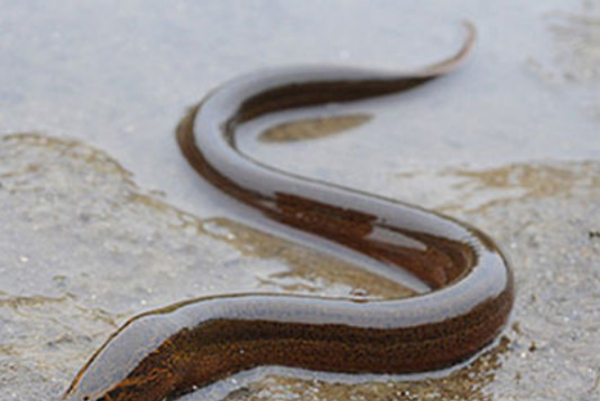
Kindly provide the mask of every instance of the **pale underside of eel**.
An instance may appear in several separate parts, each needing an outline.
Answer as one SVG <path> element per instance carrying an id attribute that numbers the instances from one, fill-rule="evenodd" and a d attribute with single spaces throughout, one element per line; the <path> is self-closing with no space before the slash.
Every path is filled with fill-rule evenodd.
<path id="1" fill-rule="evenodd" d="M 488 235 L 468 225 L 415 206 L 322 182 L 298 177 L 264 165 L 240 152 L 236 145 L 236 132 L 241 125 L 270 113 L 312 106 L 349 102 L 411 90 L 452 70 L 464 60 L 472 47 L 475 36 L 474 29 L 468 24 L 469 37 L 459 52 L 451 58 L 412 73 L 400 74 L 336 67 L 281 68 L 249 75 L 227 83 L 211 93 L 179 125 L 177 136 L 183 154 L 202 176 L 226 193 L 259 210 L 268 218 L 363 254 L 380 264 L 397 267 L 413 274 L 430 288 L 429 292 L 405 299 L 366 301 L 274 294 L 248 294 L 226 295 L 192 300 L 133 318 L 114 334 L 92 357 L 80 372 L 62 399 L 70 401 L 156 401 L 170 399 L 238 372 L 263 365 L 281 365 L 315 370 L 351 373 L 406 373 L 430 371 L 447 367 L 469 358 L 493 341 L 506 323 L 512 307 L 514 295 L 512 272 L 506 259 Z"/>

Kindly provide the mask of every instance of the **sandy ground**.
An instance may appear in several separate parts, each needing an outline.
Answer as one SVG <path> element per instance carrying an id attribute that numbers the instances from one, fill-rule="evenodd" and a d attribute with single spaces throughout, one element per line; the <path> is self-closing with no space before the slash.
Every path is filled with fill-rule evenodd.
<path id="1" fill-rule="evenodd" d="M 325 295 L 387 297 L 410 292 L 360 269 L 247 225 L 252 216 L 239 211 L 198 179 L 182 160 L 173 139 L 173 129 L 187 108 L 218 83 L 239 73 L 274 64 L 320 61 L 393 67 L 400 61 L 410 67 L 446 54 L 460 42 L 460 31 L 451 22 L 465 17 L 477 22 L 480 38 L 474 59 L 462 71 L 413 95 L 349 107 L 349 118 L 335 121 L 345 132 L 313 122 L 307 127 L 286 127 L 298 141 L 262 140 L 250 134 L 242 145 L 249 153 L 281 168 L 433 208 L 476 225 L 493 236 L 513 260 L 518 285 L 514 317 L 497 344 L 472 363 L 440 377 L 403 378 L 343 376 L 272 368 L 256 370 L 187 396 L 186 401 L 210 398 L 304 400 L 600 400 L 600 51 L 600 3 L 592 1 L 561 1 L 528 6 L 508 0 L 484 7 L 470 1 L 439 2 L 420 9 L 390 2 L 354 2 L 323 7 L 311 2 L 287 9 L 282 3 L 253 1 L 248 6 L 212 5 L 199 10 L 190 2 L 173 2 L 168 9 L 155 2 L 89 3 L 56 2 L 52 9 L 34 2 L 0 2 L 0 133 L 0 218 L 0 401 L 56 400 L 88 357 L 116 328 L 133 315 L 189 298 L 222 293 L 268 291 Z M 307 26 L 322 45 L 297 33 Z M 437 21 L 423 34 L 423 21 Z"/>
<path id="2" fill-rule="evenodd" d="M 126 171 L 107 155 L 80 143 L 32 134 L 5 137 L 0 144 L 0 196 L 3 207 L 0 216 L 3 228 L 0 298 L 2 333 L 0 340 L 0 382 L 3 400 L 55 399 L 90 354 L 128 317 L 178 300 L 218 293 L 260 291 L 294 292 L 347 297 L 357 293 L 387 298 L 403 291 L 397 285 L 223 217 L 202 220 L 166 204 L 160 196 L 138 189 Z M 211 388 L 214 398 L 235 389 L 234 397 L 257 399 L 457 399 L 569 399 L 592 400 L 600 398 L 599 374 L 600 296 L 600 238 L 600 162 L 564 163 L 541 165 L 511 165 L 495 170 L 440 172 L 437 180 L 441 184 L 451 178 L 455 200 L 437 205 L 495 235 L 513 260 L 518 286 L 518 297 L 513 321 L 498 344 L 468 366 L 451 373 L 448 377 L 409 382 L 387 377 L 363 378 L 288 371 L 283 373 L 271 367 Z M 426 176 L 416 173 L 410 179 L 435 180 L 431 172 Z M 401 177 L 397 187 L 410 186 L 410 180 Z"/>

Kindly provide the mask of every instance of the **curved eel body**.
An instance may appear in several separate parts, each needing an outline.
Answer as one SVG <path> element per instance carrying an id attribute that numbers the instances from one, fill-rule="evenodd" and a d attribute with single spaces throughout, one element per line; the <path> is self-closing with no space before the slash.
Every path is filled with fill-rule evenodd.
<path id="1" fill-rule="evenodd" d="M 419 86 L 453 69 L 465 58 L 472 45 L 474 33 L 471 28 L 468 41 L 454 57 L 411 74 L 400 75 L 362 70 L 324 67 L 274 70 L 243 77 L 226 84 L 210 94 L 182 123 L 178 130 L 178 140 L 185 157 L 202 176 L 228 194 L 259 210 L 271 219 L 359 252 L 380 263 L 408 270 L 429 286 L 431 291 L 411 298 L 376 301 L 362 301 L 273 294 L 230 295 L 193 300 L 139 316 L 129 321 L 106 342 L 80 372 L 62 399 L 70 401 L 158 401 L 172 398 L 240 371 L 263 365 L 282 365 L 321 371 L 387 373 L 410 373 L 441 369 L 471 357 L 494 339 L 505 325 L 513 304 L 513 278 L 507 260 L 488 236 L 472 227 L 418 207 L 317 181 L 300 178 L 266 166 L 240 153 L 236 146 L 236 131 L 242 124 L 268 113 L 335 102 L 342 103 L 405 91 Z"/>

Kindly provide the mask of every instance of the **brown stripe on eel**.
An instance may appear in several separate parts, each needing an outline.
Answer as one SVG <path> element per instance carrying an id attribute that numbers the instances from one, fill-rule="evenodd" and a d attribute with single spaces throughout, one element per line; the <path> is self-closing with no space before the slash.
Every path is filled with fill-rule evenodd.
<path id="1" fill-rule="evenodd" d="M 236 145 L 236 132 L 241 125 L 270 113 L 311 106 L 348 102 L 411 90 L 452 70 L 464 60 L 472 47 L 475 37 L 474 29 L 469 25 L 469 38 L 459 52 L 451 58 L 413 73 L 403 75 L 337 67 L 310 67 L 277 69 L 246 76 L 227 83 L 208 95 L 179 126 L 177 136 L 183 154 L 201 175 L 224 192 L 259 210 L 271 219 L 367 256 L 378 263 L 407 270 L 429 286 L 430 291 L 410 298 L 365 301 L 276 294 L 246 294 L 218 296 L 192 300 L 133 318 L 120 329 L 96 352 L 79 373 L 62 399 L 70 401 L 155 401 L 171 399 L 235 373 L 263 365 L 280 365 L 323 371 L 354 373 L 408 373 L 438 370 L 468 359 L 494 340 L 506 323 L 513 304 L 513 276 L 507 260 L 488 235 L 468 225 L 419 207 L 326 183 L 295 176 L 264 165 L 240 152 Z"/>

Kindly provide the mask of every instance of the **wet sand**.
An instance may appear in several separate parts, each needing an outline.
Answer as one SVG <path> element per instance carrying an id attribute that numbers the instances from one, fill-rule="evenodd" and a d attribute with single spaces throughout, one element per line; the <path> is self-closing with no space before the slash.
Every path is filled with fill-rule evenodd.
<path id="1" fill-rule="evenodd" d="M 188 2 L 69 3 L 56 1 L 52 7 L 26 2 L 0 2 L 3 12 L 0 27 L 0 114 L 0 220 L 0 399 L 10 401 L 56 399 L 91 353 L 128 317 L 188 298 L 232 292 L 269 291 L 339 296 L 389 297 L 409 290 L 283 238 L 202 182 L 186 164 L 175 145 L 173 130 L 187 109 L 212 88 L 228 78 L 263 67 L 294 63 L 321 62 L 409 69 L 450 54 L 461 41 L 460 19 L 475 21 L 481 34 L 473 59 L 460 71 L 415 93 L 349 106 L 347 113 L 360 118 L 341 121 L 342 132 L 317 122 L 292 132 L 293 140 L 261 140 L 250 134 L 241 146 L 251 155 L 283 169 L 429 207 L 469 222 L 491 234 L 506 250 L 515 267 L 518 296 L 512 323 L 496 345 L 470 364 L 443 377 L 415 378 L 409 382 L 393 377 L 352 377 L 270 368 L 235 377 L 184 399 L 192 401 L 205 398 L 308 400 L 454 400 L 600 400 L 600 154 L 600 3 L 591 1 L 547 2 L 536 5 L 507 1 L 482 7 L 473 1 L 435 2 L 421 8 L 389 2 L 287 5 L 281 2 L 253 1 L 242 7 L 225 2 L 201 6 Z M 308 28 L 310 36 L 298 34 Z"/>

